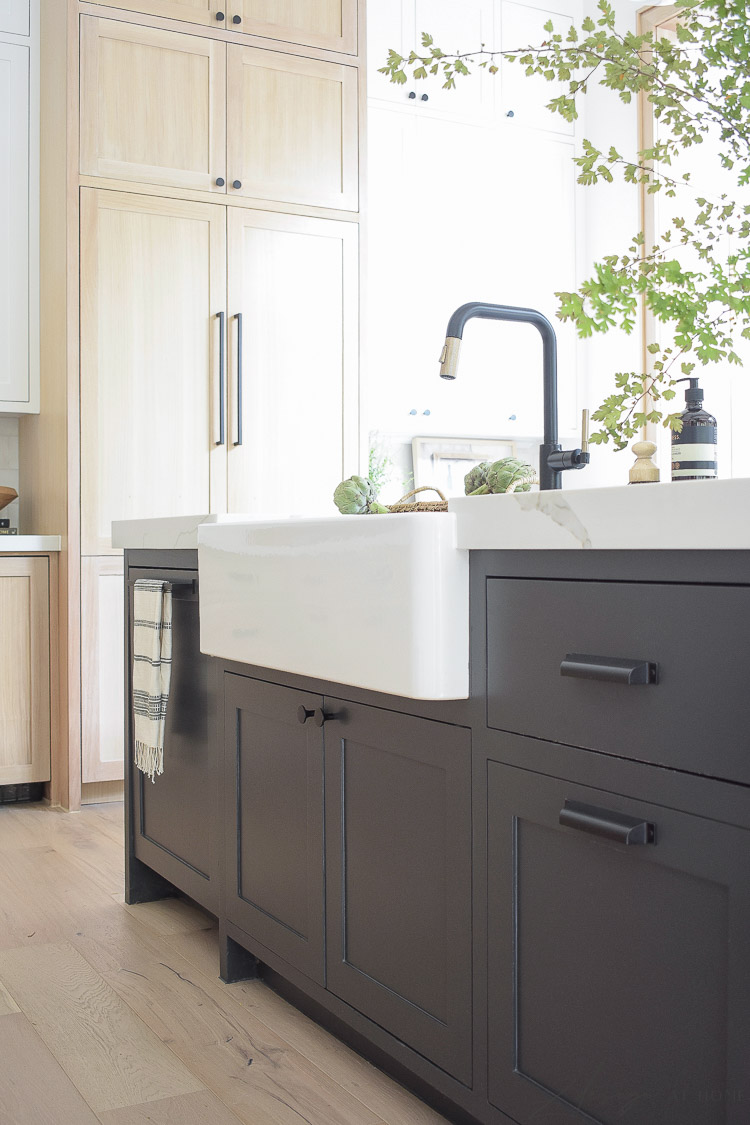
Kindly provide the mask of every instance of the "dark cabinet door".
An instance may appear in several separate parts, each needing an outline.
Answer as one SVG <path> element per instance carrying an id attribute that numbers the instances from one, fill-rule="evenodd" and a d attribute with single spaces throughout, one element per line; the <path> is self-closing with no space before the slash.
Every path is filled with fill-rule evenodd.
<path id="1" fill-rule="evenodd" d="M 489 1094 L 491 1102 L 518 1121 L 570 1125 L 571 1121 L 618 1125 L 741 1125 L 750 1113 L 750 835 L 741 829 L 635 799 L 492 762 L 488 763 L 488 894 Z M 654 842 L 627 845 L 598 833 L 624 832 L 622 816 L 654 826 Z"/>
<path id="2" fill-rule="evenodd" d="M 323 943 L 324 909 L 323 792 L 323 732 L 312 720 L 312 711 L 322 706 L 322 697 L 228 673 L 225 677 L 225 721 L 227 785 L 226 910 L 228 919 L 261 944 L 316 981 L 324 984 Z M 311 713 L 304 723 L 299 722 L 299 707 Z"/>
<path id="3" fill-rule="evenodd" d="M 156 777 L 153 785 L 138 769 L 132 769 L 133 807 L 133 843 L 135 856 L 215 914 L 219 908 L 219 842 L 216 838 L 219 786 L 223 753 L 213 734 L 212 718 L 216 700 L 212 697 L 213 678 L 210 658 L 200 653 L 197 572 L 129 568 L 129 583 L 139 578 L 157 578 L 172 582 L 172 673 L 165 727 L 163 774 Z M 132 666 L 133 588 L 129 587 L 129 644 L 128 677 Z M 132 760 L 132 723 L 129 723 L 130 756 Z"/>
<path id="4" fill-rule="evenodd" d="M 332 992 L 465 1084 L 471 1085 L 471 737 L 465 728 L 326 698 L 326 724 L 327 986 Z"/>

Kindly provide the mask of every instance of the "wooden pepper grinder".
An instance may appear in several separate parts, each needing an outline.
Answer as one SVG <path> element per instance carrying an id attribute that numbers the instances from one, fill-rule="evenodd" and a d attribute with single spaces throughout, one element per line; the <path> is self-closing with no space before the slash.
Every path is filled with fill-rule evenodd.
<path id="1" fill-rule="evenodd" d="M 652 459 L 658 448 L 652 441 L 640 441 L 633 444 L 631 448 L 637 459 L 635 463 L 629 472 L 629 484 L 659 482 L 660 478 L 660 469 L 653 463 Z"/>

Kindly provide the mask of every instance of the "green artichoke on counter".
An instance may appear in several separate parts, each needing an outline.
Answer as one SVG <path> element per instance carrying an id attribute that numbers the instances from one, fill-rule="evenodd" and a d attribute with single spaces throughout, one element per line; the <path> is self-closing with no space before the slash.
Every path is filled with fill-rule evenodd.
<path id="1" fill-rule="evenodd" d="M 515 491 L 528 492 L 535 477 L 535 471 L 531 465 L 517 458 L 507 457 L 492 463 L 483 462 L 465 476 L 466 495 L 482 495 L 494 493 L 506 493 L 515 482 Z"/>
<path id="2" fill-rule="evenodd" d="M 486 475 L 491 466 L 490 462 L 485 461 L 477 465 L 466 474 L 464 479 L 465 485 L 465 495 L 470 495 L 475 493 L 484 486 L 486 486 Z"/>
<path id="3" fill-rule="evenodd" d="M 376 514 L 387 513 L 388 509 L 377 502 L 375 486 L 369 478 L 355 475 L 340 483 L 335 490 L 333 498 L 336 505 L 340 512 L 344 514 Z"/>

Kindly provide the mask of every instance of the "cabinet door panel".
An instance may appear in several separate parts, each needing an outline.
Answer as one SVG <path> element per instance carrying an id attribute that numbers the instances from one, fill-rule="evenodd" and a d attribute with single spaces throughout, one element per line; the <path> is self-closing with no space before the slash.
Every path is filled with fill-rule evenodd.
<path id="1" fill-rule="evenodd" d="M 224 510 L 226 494 L 226 446 L 217 444 L 219 404 L 219 312 L 225 309 L 225 213 L 222 207 L 88 189 L 82 189 L 81 325 L 81 442 L 82 540 L 84 554 L 103 554 L 110 551 L 111 520 Z"/>
<path id="2" fill-rule="evenodd" d="M 123 597 L 123 564 L 121 559 L 108 556 L 101 558 L 86 557 L 81 560 L 81 602 L 82 778 L 83 783 L 120 780 L 123 776 L 123 653 L 122 636 L 124 628 Z"/>
<path id="3" fill-rule="evenodd" d="M 47 558 L 0 558 L 0 618 L 4 639 L 0 653 L 0 785 L 50 780 L 50 630 L 48 562 Z"/>
<path id="4" fill-rule="evenodd" d="M 217 177 L 225 178 L 225 72 L 226 50 L 224 44 L 197 36 L 85 16 L 81 20 L 81 173 L 225 193 L 215 182 Z"/>
<path id="5" fill-rule="evenodd" d="M 263 514 L 331 514 L 333 489 L 338 481 L 357 469 L 357 308 L 357 232 L 353 224 L 229 208 L 229 443 L 229 511 Z M 241 446 L 239 426 L 238 313 L 242 313 L 243 350 Z M 292 461 L 300 473 L 299 480 L 289 476 Z"/>
<path id="6" fill-rule="evenodd" d="M 30 0 L 0 0 L 0 32 L 21 35 L 30 35 Z M 7 103 L 0 101 L 0 105 Z"/>
<path id="7" fill-rule="evenodd" d="M 750 972 L 744 952 L 750 940 L 750 900 L 747 876 L 747 832 L 688 814 L 491 762 L 488 767 L 488 856 L 489 926 L 488 980 L 490 1101 L 519 1121 L 536 1120 L 562 1125 L 574 1120 L 613 1125 L 686 1125 L 740 1125 L 750 1096 Z M 629 847 L 559 824 L 560 811 L 569 800 L 655 823 L 656 843 Z"/>
<path id="8" fill-rule="evenodd" d="M 225 676 L 225 710 L 228 794 L 227 819 L 227 914 L 230 921 L 320 984 L 324 979 L 323 954 L 323 758 L 321 730 L 309 720 L 301 726 L 296 712 L 301 705 L 311 711 L 322 705 L 321 697 L 229 674 Z"/>
<path id="9" fill-rule="evenodd" d="M 226 12 L 226 0 L 96 0 L 100 4 L 123 10 L 139 12 L 151 16 L 175 19 L 205 25 L 217 25 L 216 14 Z"/>
<path id="10" fill-rule="evenodd" d="M 230 193 L 255 198 L 352 210 L 358 207 L 358 164 L 357 73 L 356 68 L 253 48 L 228 46 L 227 155 L 228 183 L 241 182 L 241 189 L 230 188 Z"/>
<path id="11" fill-rule="evenodd" d="M 30 402 L 29 305 L 29 47 L 0 42 L 0 263 L 0 397 L 1 409 L 12 410 L 16 407 L 28 410 Z"/>
<path id="12" fill-rule="evenodd" d="M 352 54 L 357 54 L 357 0 L 229 0 L 228 5 L 233 29 L 259 36 Z M 234 25 L 234 17 L 239 17 L 241 22 Z"/>
<path id="13" fill-rule="evenodd" d="M 325 710 L 334 716 L 325 725 L 326 761 L 327 901 L 327 986 L 331 991 L 467 1085 L 471 1085 L 471 735 L 466 729 L 327 698 Z"/>
<path id="14" fill-rule="evenodd" d="M 523 66 L 516 63 L 501 62 L 502 113 L 513 113 L 513 128 L 534 128 L 570 136 L 575 133 L 575 123 L 566 121 L 560 114 L 550 112 L 547 107 L 550 101 L 565 92 L 565 83 L 549 82 L 542 76 L 526 77 Z M 502 45 L 504 52 L 543 42 L 548 34 L 544 29 L 545 22 L 552 21 L 555 31 L 565 38 L 572 23 L 571 16 L 544 10 L 542 5 L 534 6 L 509 0 L 503 0 L 500 6 Z"/>

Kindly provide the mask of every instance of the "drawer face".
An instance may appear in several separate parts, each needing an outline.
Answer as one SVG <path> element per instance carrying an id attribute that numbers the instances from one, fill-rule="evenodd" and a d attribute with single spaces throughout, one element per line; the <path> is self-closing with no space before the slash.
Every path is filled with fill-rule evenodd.
<path id="1" fill-rule="evenodd" d="M 750 587 L 510 579 L 494 578 L 487 580 L 487 726 L 750 784 Z M 574 665 L 573 671 L 586 671 L 586 677 L 561 675 L 561 664 L 570 653 L 658 664 L 658 682 L 638 685 L 588 678 L 592 671 Z"/>

